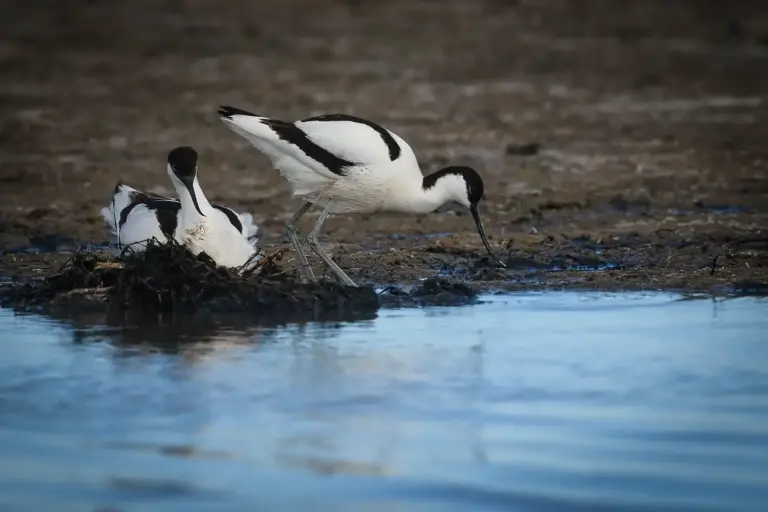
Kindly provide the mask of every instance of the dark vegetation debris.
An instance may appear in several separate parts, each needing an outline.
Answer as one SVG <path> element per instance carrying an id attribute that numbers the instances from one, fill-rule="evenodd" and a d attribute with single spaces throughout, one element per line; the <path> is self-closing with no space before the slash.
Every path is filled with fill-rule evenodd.
<path id="1" fill-rule="evenodd" d="M 315 317 L 347 311 L 375 311 L 379 306 L 376 294 L 370 286 L 348 287 L 331 282 L 303 283 L 293 274 L 284 273 L 277 264 L 286 250 L 280 250 L 261 259 L 255 267 L 239 275 L 235 270 L 217 266 L 206 254 L 194 256 L 178 243 L 159 244 L 151 241 L 144 252 L 124 253 L 121 260 L 102 252 L 77 252 L 56 272 L 46 278 L 11 287 L 5 287 L 0 298 L 4 306 L 26 309 L 46 309 L 50 307 L 88 307 L 153 311 L 192 311 L 202 309 L 210 311 L 239 311 L 258 316 L 283 316 L 309 312 Z"/>

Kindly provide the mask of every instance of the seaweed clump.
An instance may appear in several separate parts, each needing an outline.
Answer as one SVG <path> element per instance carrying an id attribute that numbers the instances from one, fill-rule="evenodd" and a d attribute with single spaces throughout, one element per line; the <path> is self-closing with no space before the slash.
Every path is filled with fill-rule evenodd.
<path id="1" fill-rule="evenodd" d="M 259 316 L 291 317 L 308 313 L 311 318 L 347 316 L 375 311 L 379 306 L 377 295 L 372 287 L 350 287 L 332 282 L 303 283 L 293 274 L 283 272 L 278 264 L 286 250 L 279 250 L 270 255 L 261 254 L 256 264 L 243 271 L 218 266 L 205 254 L 193 255 L 177 242 L 161 243 L 151 240 L 142 252 L 124 251 L 120 258 L 99 252 L 77 252 L 57 271 L 46 278 L 4 289 L 1 299 L 3 305 L 23 309 L 45 309 L 62 307 L 124 309 L 151 311 L 240 311 Z"/>

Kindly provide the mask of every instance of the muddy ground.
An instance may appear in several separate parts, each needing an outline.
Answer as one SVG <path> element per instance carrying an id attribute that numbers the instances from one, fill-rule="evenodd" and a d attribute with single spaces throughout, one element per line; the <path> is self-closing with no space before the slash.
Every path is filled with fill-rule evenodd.
<path id="1" fill-rule="evenodd" d="M 427 216 L 339 215 L 328 220 L 322 241 L 352 278 L 363 282 L 406 283 L 437 274 L 471 280 L 486 289 L 555 287 L 765 291 L 768 283 L 768 10 L 761 1 L 488 1 L 217 1 L 209 0 L 73 2 L 10 0 L 0 5 L 0 250 L 0 275 L 10 278 L 47 273 L 70 255 L 60 253 L 81 244 L 107 242 L 108 234 L 98 213 L 119 177 L 134 187 L 171 193 L 163 159 L 172 147 L 189 143 L 201 153 L 201 183 L 210 199 L 252 212 L 270 248 L 285 247 L 284 223 L 300 205 L 266 159 L 223 125 L 215 114 L 219 104 L 230 104 L 288 120 L 338 111 L 379 121 L 411 142 L 426 174 L 450 163 L 473 165 L 485 177 L 487 196 L 480 209 L 494 246 L 511 267 L 502 272 L 489 265 L 469 214 L 451 205 Z M 309 230 L 314 219 L 308 214 L 300 229 Z"/>

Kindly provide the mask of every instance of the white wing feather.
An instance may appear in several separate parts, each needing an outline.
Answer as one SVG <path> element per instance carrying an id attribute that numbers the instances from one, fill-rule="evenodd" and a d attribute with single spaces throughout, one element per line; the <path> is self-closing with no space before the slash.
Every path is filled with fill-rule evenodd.
<path id="1" fill-rule="evenodd" d="M 295 194 L 301 195 L 311 193 L 336 180 L 339 176 L 330 171 L 315 160 L 309 157 L 296 146 L 282 139 L 267 125 L 262 123 L 263 117 L 244 115 L 234 115 L 228 118 L 222 118 L 228 127 L 247 140 L 257 149 L 268 157 L 272 164 L 291 185 Z"/>
<path id="2" fill-rule="evenodd" d="M 253 216 L 249 213 L 239 213 L 238 217 L 243 227 L 242 236 L 247 240 L 255 246 L 258 244 L 260 237 L 260 230 L 258 226 L 253 221 Z"/>
<path id="3" fill-rule="evenodd" d="M 374 128 L 362 123 L 346 120 L 323 121 L 316 120 L 298 121 L 293 124 L 306 133 L 309 139 L 336 156 L 360 166 L 368 166 L 388 164 L 392 161 L 389 148 L 378 132 Z M 401 152 L 405 152 L 407 145 L 403 140 L 391 131 L 386 130 L 401 147 Z"/>

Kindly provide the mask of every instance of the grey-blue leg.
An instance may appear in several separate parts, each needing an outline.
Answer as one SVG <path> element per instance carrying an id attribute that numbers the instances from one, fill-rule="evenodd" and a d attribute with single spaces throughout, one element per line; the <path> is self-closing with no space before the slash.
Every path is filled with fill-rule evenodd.
<path id="1" fill-rule="evenodd" d="M 341 269 L 322 248 L 317 240 L 317 236 L 321 228 L 331 211 L 333 205 L 333 201 L 329 200 L 326 206 L 320 215 L 315 225 L 307 237 L 306 242 L 310 247 L 328 266 L 341 282 L 349 286 L 357 286 Z"/>
<path id="2" fill-rule="evenodd" d="M 301 272 L 305 279 L 312 281 L 316 280 L 314 274 L 309 264 L 305 253 L 302 248 L 296 232 L 296 225 L 300 218 L 312 207 L 312 203 L 306 201 L 301 207 L 286 224 L 287 233 L 296 253 L 298 257 L 301 268 Z"/>

